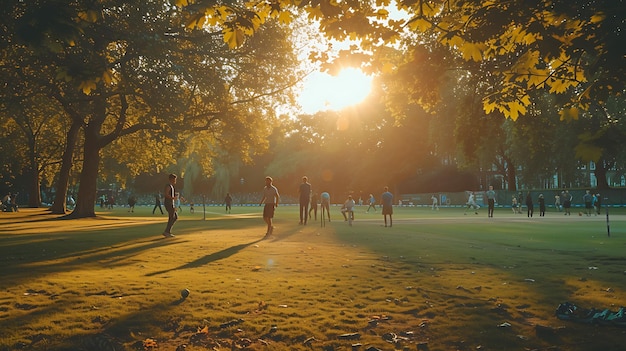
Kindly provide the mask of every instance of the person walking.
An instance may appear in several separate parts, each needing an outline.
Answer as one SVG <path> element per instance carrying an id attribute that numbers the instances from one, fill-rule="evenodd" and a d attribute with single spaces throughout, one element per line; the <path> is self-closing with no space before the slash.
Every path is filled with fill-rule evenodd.
<path id="1" fill-rule="evenodd" d="M 562 208 L 561 207 L 561 196 L 557 194 L 555 196 L 555 200 L 554 204 L 557 211 L 557 212 L 561 212 Z"/>
<path id="2" fill-rule="evenodd" d="M 134 212 L 134 209 L 137 201 L 134 195 L 130 195 L 128 199 L 128 202 L 129 208 L 128 212 Z"/>
<path id="3" fill-rule="evenodd" d="M 225 205 L 225 209 L 226 213 L 231 213 L 232 205 L 232 196 L 229 194 L 231 193 L 227 193 L 225 198 L 224 201 Z"/>
<path id="4" fill-rule="evenodd" d="M 177 210 L 175 206 L 175 202 L 177 198 L 177 192 L 175 187 L 177 180 L 177 176 L 174 174 L 169 174 L 168 178 L 169 182 L 165 187 L 164 196 L 164 203 L 166 210 L 168 213 L 168 221 L 165 229 L 162 236 L 169 237 L 174 237 L 174 234 L 171 233 L 171 229 L 178 218 Z"/>
<path id="5" fill-rule="evenodd" d="M 311 189 L 311 185 L 308 181 L 307 175 L 302 177 L 302 182 L 299 187 L 299 220 L 300 218 L 299 225 L 306 225 L 307 223 L 309 206 L 310 202 Z"/>
<path id="6" fill-rule="evenodd" d="M 512 195 L 511 203 L 511 207 L 514 214 L 517 214 L 518 212 L 518 203 L 516 195 Z"/>
<path id="7" fill-rule="evenodd" d="M 387 228 L 387 215 L 389 218 L 389 227 L 392 227 L 393 204 L 393 195 L 389 190 L 387 186 L 385 186 L 384 191 L 381 196 L 382 208 L 382 213 L 384 217 L 385 228 L 386 226 Z"/>
<path id="8" fill-rule="evenodd" d="M 602 202 L 601 196 L 598 192 L 594 197 L 595 201 L 594 202 L 594 206 L 596 211 L 596 215 L 600 215 L 601 212 Z"/>
<path id="9" fill-rule="evenodd" d="M 494 190 L 493 191 L 493 186 L 490 185 L 486 194 L 488 202 L 488 217 L 493 217 L 494 210 L 495 204 L 495 200 L 496 194 Z"/>
<path id="10" fill-rule="evenodd" d="M 163 210 L 161 204 L 161 200 L 160 193 L 157 193 L 155 196 L 155 205 L 153 209 L 152 214 L 155 214 L 155 212 L 157 208 L 160 210 L 161 214 L 163 214 Z"/>
<path id="11" fill-rule="evenodd" d="M 545 205 L 545 199 L 543 194 L 540 194 L 538 198 L 539 208 L 539 213 L 540 217 L 544 217 L 545 215 L 546 206 Z"/>
<path id="12" fill-rule="evenodd" d="M 431 197 L 432 204 L 431 209 L 432 210 L 439 210 L 438 199 L 437 195 L 435 194 L 434 193 Z"/>
<path id="13" fill-rule="evenodd" d="M 376 202 L 375 198 L 372 193 L 371 195 L 370 193 L 369 198 L 369 205 L 366 211 L 367 212 L 369 212 L 370 208 L 373 208 L 375 212 L 376 210 L 375 204 Z"/>
<path id="14" fill-rule="evenodd" d="M 527 208 L 527 215 L 529 218 L 533 217 L 534 209 L 533 201 L 531 195 L 530 191 L 528 191 L 526 197 L 525 201 Z"/>
<path id="15" fill-rule="evenodd" d="M 321 216 L 323 216 L 325 211 L 326 212 L 329 223 L 331 221 L 330 216 L 330 207 L 329 209 L 330 203 L 330 194 L 327 192 L 322 192 L 320 195 L 320 200 Z"/>
<path id="16" fill-rule="evenodd" d="M 467 209 L 468 211 L 470 208 L 474 210 L 476 215 L 478 215 L 478 210 L 480 207 L 476 204 L 475 199 L 474 193 L 471 191 L 469 191 L 468 199 L 466 204 L 467 206 L 465 210 L 464 215 L 468 214 L 467 213 Z"/>
<path id="17" fill-rule="evenodd" d="M 566 215 L 571 215 L 571 205 L 572 197 L 568 190 L 565 190 L 562 194 L 563 208 L 565 213 L 563 214 Z"/>
<path id="18" fill-rule="evenodd" d="M 585 212 L 587 216 L 591 216 L 593 209 L 593 195 L 591 195 L 590 190 L 586 190 L 586 192 L 583 196 L 583 200 L 585 208 Z"/>
<path id="19" fill-rule="evenodd" d="M 263 214 L 263 218 L 267 226 L 267 231 L 264 238 L 266 238 L 272 235 L 274 228 L 273 224 L 273 220 L 275 209 L 278 205 L 280 198 L 278 190 L 273 184 L 273 180 L 270 176 L 266 176 L 265 181 L 265 186 L 263 190 L 263 196 L 261 200 L 259 205 L 264 205 Z"/>
<path id="20" fill-rule="evenodd" d="M 317 221 L 318 203 L 318 194 L 315 192 L 313 192 L 311 196 L 310 203 L 310 207 L 308 212 L 308 216 L 309 220 L 311 217 L 311 213 L 313 210 L 314 214 L 314 218 L 316 222 Z"/>

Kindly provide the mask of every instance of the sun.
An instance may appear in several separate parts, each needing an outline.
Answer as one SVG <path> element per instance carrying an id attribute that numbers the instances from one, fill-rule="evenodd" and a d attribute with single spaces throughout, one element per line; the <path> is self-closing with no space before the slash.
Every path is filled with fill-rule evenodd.
<path id="1" fill-rule="evenodd" d="M 365 99 L 371 91 L 372 85 L 372 77 L 365 74 L 359 69 L 355 68 L 345 68 L 338 75 L 334 76 L 324 73 L 315 73 L 309 76 L 299 97 L 298 100 L 303 112 L 310 114 L 326 110 L 339 110 L 359 103 Z"/>

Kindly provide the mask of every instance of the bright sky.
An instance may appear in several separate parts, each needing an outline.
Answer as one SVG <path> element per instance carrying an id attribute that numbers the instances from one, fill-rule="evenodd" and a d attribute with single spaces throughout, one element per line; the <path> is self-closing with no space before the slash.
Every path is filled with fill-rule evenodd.
<path id="1" fill-rule="evenodd" d="M 367 76 L 358 69 L 354 68 L 348 68 L 343 70 L 336 76 L 332 76 L 328 74 L 319 72 L 315 72 L 308 76 L 304 83 L 304 87 L 298 100 L 304 113 L 309 114 L 313 114 L 320 111 L 329 110 L 340 110 L 346 107 L 357 104 L 364 100 L 371 91 L 372 77 Z"/>

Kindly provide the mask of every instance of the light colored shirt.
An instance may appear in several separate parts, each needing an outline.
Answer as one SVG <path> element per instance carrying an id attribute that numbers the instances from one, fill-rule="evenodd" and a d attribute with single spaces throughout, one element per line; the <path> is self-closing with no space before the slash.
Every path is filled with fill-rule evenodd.
<path id="1" fill-rule="evenodd" d="M 264 194 L 263 199 L 263 203 L 266 204 L 277 204 L 279 200 L 280 197 L 277 188 L 273 185 L 268 186 L 264 187 L 263 194 Z"/>

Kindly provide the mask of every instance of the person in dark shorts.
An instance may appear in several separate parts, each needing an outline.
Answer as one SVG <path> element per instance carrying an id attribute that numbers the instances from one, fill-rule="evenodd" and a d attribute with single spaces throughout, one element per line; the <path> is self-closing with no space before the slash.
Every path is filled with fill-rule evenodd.
<path id="1" fill-rule="evenodd" d="M 393 194 L 389 191 L 387 185 L 386 187 L 385 185 L 383 194 L 381 195 L 382 209 L 382 213 L 384 217 L 385 227 L 387 227 L 387 215 L 389 218 L 389 227 L 392 227 L 393 202 Z"/>
<path id="2" fill-rule="evenodd" d="M 273 220 L 275 209 L 278 205 L 280 197 L 277 188 L 273 184 L 273 179 L 268 176 L 265 179 L 265 186 L 263 190 L 263 197 L 261 200 L 259 205 L 264 204 L 263 214 L 263 218 L 267 226 L 267 231 L 265 235 L 265 238 L 269 237 L 273 232 Z"/>

